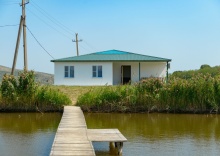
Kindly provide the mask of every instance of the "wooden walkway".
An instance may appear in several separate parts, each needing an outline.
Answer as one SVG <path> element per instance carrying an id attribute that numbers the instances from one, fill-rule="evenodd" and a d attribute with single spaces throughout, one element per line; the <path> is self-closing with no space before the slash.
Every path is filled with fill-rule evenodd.
<path id="1" fill-rule="evenodd" d="M 63 115 L 58 128 L 52 147 L 50 155 L 53 156 L 69 155 L 73 155 L 78 156 L 76 155 L 85 156 L 95 156 L 95 154 L 94 149 L 90 140 L 88 139 L 87 134 L 87 127 L 84 116 L 80 108 L 79 107 L 71 106 L 65 106 L 64 109 Z"/>
<path id="2" fill-rule="evenodd" d="M 50 156 L 65 156 L 69 155 L 76 156 L 78 155 L 83 156 L 95 156 L 94 147 L 93 149 L 92 141 L 105 142 L 110 142 L 110 148 L 115 148 L 118 155 L 122 153 L 123 142 L 126 142 L 127 140 L 120 132 L 118 129 L 87 129 L 87 127 L 83 113 L 80 107 L 72 106 L 65 106 L 64 109 L 63 115 L 58 128 L 52 147 L 50 154 Z"/>

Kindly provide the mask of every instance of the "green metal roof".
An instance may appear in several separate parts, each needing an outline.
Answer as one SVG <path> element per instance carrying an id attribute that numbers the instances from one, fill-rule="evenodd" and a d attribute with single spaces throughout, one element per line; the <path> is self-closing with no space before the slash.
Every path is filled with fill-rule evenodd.
<path id="1" fill-rule="evenodd" d="M 52 60 L 50 61 L 52 62 L 169 62 L 172 60 L 170 59 L 163 58 L 151 56 L 139 54 L 128 52 L 117 50 L 110 50 L 106 51 L 99 52 L 83 55 L 58 59 Z"/>

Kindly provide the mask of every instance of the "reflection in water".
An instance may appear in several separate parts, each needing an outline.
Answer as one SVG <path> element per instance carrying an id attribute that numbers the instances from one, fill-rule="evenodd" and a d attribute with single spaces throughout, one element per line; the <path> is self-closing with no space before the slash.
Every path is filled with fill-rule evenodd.
<path id="1" fill-rule="evenodd" d="M 37 113 L 0 113 L 0 155 L 9 156 L 24 156 L 29 155 L 34 156 L 34 155 L 38 156 L 42 156 L 49 155 L 56 131 L 61 118 L 62 114 L 58 113 L 47 113 L 43 114 Z"/>
<path id="2" fill-rule="evenodd" d="M 220 115 L 192 115 L 182 114 L 178 115 L 174 114 L 116 114 L 94 113 L 93 114 L 87 113 L 85 115 L 88 128 L 118 128 L 122 133 L 128 140 L 128 142 L 124 144 L 123 151 L 123 155 L 127 156 L 140 155 L 184 155 L 219 155 L 220 151 Z M 111 154 L 109 154 L 109 150 L 108 143 L 105 144 L 101 143 L 94 143 L 94 145 L 97 155 L 107 156 Z"/>

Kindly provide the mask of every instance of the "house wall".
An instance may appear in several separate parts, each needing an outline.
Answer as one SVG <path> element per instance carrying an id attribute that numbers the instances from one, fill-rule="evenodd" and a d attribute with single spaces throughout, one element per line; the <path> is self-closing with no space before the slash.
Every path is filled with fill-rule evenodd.
<path id="1" fill-rule="evenodd" d="M 159 77 L 163 78 L 166 77 L 167 65 L 166 67 L 167 63 L 165 62 L 142 62 L 141 65 L 141 78 L 148 77 Z"/>
<path id="2" fill-rule="evenodd" d="M 166 77 L 166 62 L 141 62 L 140 65 L 140 78 L 149 77 Z M 113 65 L 113 85 L 121 84 L 121 66 L 124 65 L 130 65 L 131 67 L 131 82 L 138 82 L 139 80 L 139 62 L 114 62 Z"/>
<path id="3" fill-rule="evenodd" d="M 89 86 L 93 85 L 96 86 L 100 85 L 104 85 L 108 84 L 109 85 L 113 85 L 113 77 L 112 73 L 113 67 L 111 62 L 87 62 L 89 63 L 81 62 L 55 62 L 54 68 L 55 72 L 54 79 L 54 84 L 57 85 L 62 85 L 85 86 Z M 92 77 L 92 66 L 94 65 L 102 65 L 102 78 L 96 78 Z M 74 78 L 65 78 L 64 75 L 64 66 L 74 66 Z"/>

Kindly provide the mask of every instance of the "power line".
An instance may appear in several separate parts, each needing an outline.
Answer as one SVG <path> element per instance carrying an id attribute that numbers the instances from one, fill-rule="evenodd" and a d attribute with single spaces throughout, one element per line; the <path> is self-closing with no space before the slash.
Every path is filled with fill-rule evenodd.
<path id="1" fill-rule="evenodd" d="M 1 2 L 5 3 L 8 2 L 15 2 L 19 3 L 19 1 L 15 0 L 7 0 L 5 1 L 0 1 Z"/>
<path id="2" fill-rule="evenodd" d="M 52 57 L 50 58 L 53 58 L 54 60 L 54 58 L 42 45 L 33 34 L 27 26 L 26 27 L 27 29 L 36 41 L 46 53 L 50 56 Z"/>
<path id="3" fill-rule="evenodd" d="M 50 21 L 53 23 L 53 26 L 41 18 L 40 16 L 39 16 L 28 8 L 26 9 L 30 12 L 40 20 L 51 28 L 65 37 L 71 40 L 73 39 L 68 36 L 70 35 L 73 36 L 74 32 L 60 22 L 53 17 L 47 12 L 34 2 L 34 0 L 32 0 L 30 4 L 39 12 Z M 97 49 L 95 48 L 89 44 L 89 43 L 84 40 L 86 45 L 88 45 L 86 46 L 90 48 L 89 49 L 94 49 L 92 50 L 96 49 L 95 50 Z M 88 48 L 86 48 L 82 45 L 79 46 L 83 48 L 83 49 L 87 49 Z M 59 27 L 61 31 L 60 32 L 57 28 L 58 28 Z M 91 50 L 87 50 L 85 51 L 89 51 Z M 57 27 L 53 27 L 56 26 L 58 27 L 56 28 Z M 69 35 L 67 35 L 68 33 Z"/>
<path id="4" fill-rule="evenodd" d="M 11 4 L 13 3 L 9 4 L 1 4 L 0 2 L 0 6 L 7 5 L 15 5 L 15 4 L 19 5 L 19 3 L 15 3 Z"/>
<path id="5" fill-rule="evenodd" d="M 74 35 L 75 32 L 74 32 L 60 22 L 53 17 L 38 5 L 33 1 L 32 0 L 33 4 L 32 6 L 33 6 L 38 10 L 46 17 L 55 24 L 59 26 L 61 28 L 68 33 L 72 35 Z"/>
<path id="6" fill-rule="evenodd" d="M 79 45 L 80 47 L 89 52 L 92 50 L 89 50 L 81 45 Z"/>
<path id="7" fill-rule="evenodd" d="M 2 2 L 4 3 L 0 2 L 0 5 L 7 5 L 16 4 L 20 4 L 17 2 Z"/>
<path id="8" fill-rule="evenodd" d="M 27 10 L 40 20 L 47 25 L 62 35 L 71 40 L 71 38 L 65 34 L 55 28 L 46 22 L 41 18 L 29 9 L 27 7 Z"/>
<path id="9" fill-rule="evenodd" d="M 18 26 L 20 24 L 14 24 L 12 25 L 0 25 L 0 27 L 9 27 L 14 26 Z"/>
<path id="10" fill-rule="evenodd" d="M 84 43 L 88 44 L 86 45 L 93 49 L 96 50 L 97 50 L 97 49 L 84 40 L 83 39 Z"/>
<path id="11" fill-rule="evenodd" d="M 57 20 L 53 17 L 47 12 L 34 2 L 34 0 L 30 1 L 32 2 L 32 6 L 34 6 L 37 10 L 41 12 L 41 14 L 47 18 L 52 22 L 62 29 L 67 33 L 68 33 L 72 36 L 76 33 L 74 32 L 70 29 Z M 93 46 L 91 46 L 87 41 L 86 43 L 85 39 L 83 39 L 86 45 L 90 48 L 94 50 L 98 50 Z"/>
<path id="12" fill-rule="evenodd" d="M 4 2 L 0 2 L 0 5 L 10 5 L 19 4 L 19 2 L 15 1 L 13 1 L 9 2 L 11 1 L 8 1 Z"/>
<path id="13" fill-rule="evenodd" d="M 59 33 L 65 37 L 71 40 L 72 40 L 70 37 L 58 30 L 54 27 L 47 23 L 47 22 L 37 15 L 32 11 L 30 9 L 26 8 L 27 10 L 40 20 L 51 28 L 55 30 L 55 31 Z M 81 45 L 80 47 L 83 47 L 83 49 L 87 49 Z M 91 50 L 86 50 L 89 51 Z"/>

